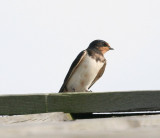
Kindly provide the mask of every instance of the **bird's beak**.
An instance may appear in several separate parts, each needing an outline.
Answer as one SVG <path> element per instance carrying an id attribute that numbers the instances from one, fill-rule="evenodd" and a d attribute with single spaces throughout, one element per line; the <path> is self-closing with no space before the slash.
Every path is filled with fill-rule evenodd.
<path id="1" fill-rule="evenodd" d="M 109 50 L 115 50 L 113 48 L 109 47 Z"/>

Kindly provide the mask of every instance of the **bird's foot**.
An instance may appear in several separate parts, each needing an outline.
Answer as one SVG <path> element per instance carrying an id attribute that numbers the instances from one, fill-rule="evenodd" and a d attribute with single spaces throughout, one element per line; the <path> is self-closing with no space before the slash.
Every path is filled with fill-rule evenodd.
<path id="1" fill-rule="evenodd" d="M 72 88 L 72 92 L 75 92 L 76 91 L 75 88 Z"/>
<path id="2" fill-rule="evenodd" d="M 86 90 L 86 92 L 93 92 L 90 90 Z"/>

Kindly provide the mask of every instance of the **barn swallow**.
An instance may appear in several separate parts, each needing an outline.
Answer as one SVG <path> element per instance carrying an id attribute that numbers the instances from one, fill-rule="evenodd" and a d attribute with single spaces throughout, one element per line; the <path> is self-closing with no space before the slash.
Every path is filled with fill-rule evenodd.
<path id="1" fill-rule="evenodd" d="M 59 91 L 60 92 L 88 92 L 91 86 L 103 75 L 106 65 L 106 60 L 104 56 L 105 53 L 110 50 L 113 50 L 108 43 L 102 40 L 95 40 L 90 43 L 88 48 L 79 53 L 79 54 L 73 62 L 64 80 L 64 82 L 62 86 Z"/>

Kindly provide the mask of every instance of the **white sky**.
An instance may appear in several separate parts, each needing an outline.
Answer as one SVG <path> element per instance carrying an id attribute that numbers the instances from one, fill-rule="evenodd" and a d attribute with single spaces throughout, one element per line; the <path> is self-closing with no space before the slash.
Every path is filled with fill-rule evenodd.
<path id="1" fill-rule="evenodd" d="M 60 88 L 63 82 L 65 76 L 72 62 L 80 51 L 86 49 L 91 41 L 98 39 L 102 39 L 108 42 L 116 50 L 112 51 L 109 51 L 105 56 L 108 62 L 106 70 L 103 76 L 91 89 L 93 91 L 111 91 L 134 90 L 151 90 L 160 89 L 160 6 L 160 0 L 13 0 L 4 0 L 0 2 L 0 94 L 42 93 L 57 92 Z"/>

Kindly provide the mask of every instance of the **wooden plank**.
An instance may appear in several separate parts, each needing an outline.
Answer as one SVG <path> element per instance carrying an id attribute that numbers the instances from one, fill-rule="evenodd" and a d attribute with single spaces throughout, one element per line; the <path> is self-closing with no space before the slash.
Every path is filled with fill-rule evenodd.
<path id="1" fill-rule="evenodd" d="M 48 112 L 55 112 L 78 113 L 83 113 L 104 112 L 121 112 L 142 111 L 160 111 L 160 91 L 134 91 L 132 92 L 123 92 L 93 93 L 90 92 L 86 93 L 72 93 L 50 94 L 48 97 Z"/>
<path id="2" fill-rule="evenodd" d="M 45 95 L 7 95 L 4 96 L 0 96 L 0 115 L 16 115 L 29 114 L 38 113 L 42 113 L 46 112 L 45 97 Z"/>
<path id="3" fill-rule="evenodd" d="M 95 93 L 91 92 L 85 93 L 80 92 L 78 93 L 56 93 L 50 94 L 18 95 L 12 95 L 0 96 L 0 115 L 14 115 L 31 114 L 38 113 L 55 112 L 76 113 L 91 113 L 96 112 L 100 113 L 105 112 L 118 112 L 151 111 L 160 111 L 160 91 L 130 91 L 126 92 L 108 92 L 98 93 L 100 92 Z"/>

